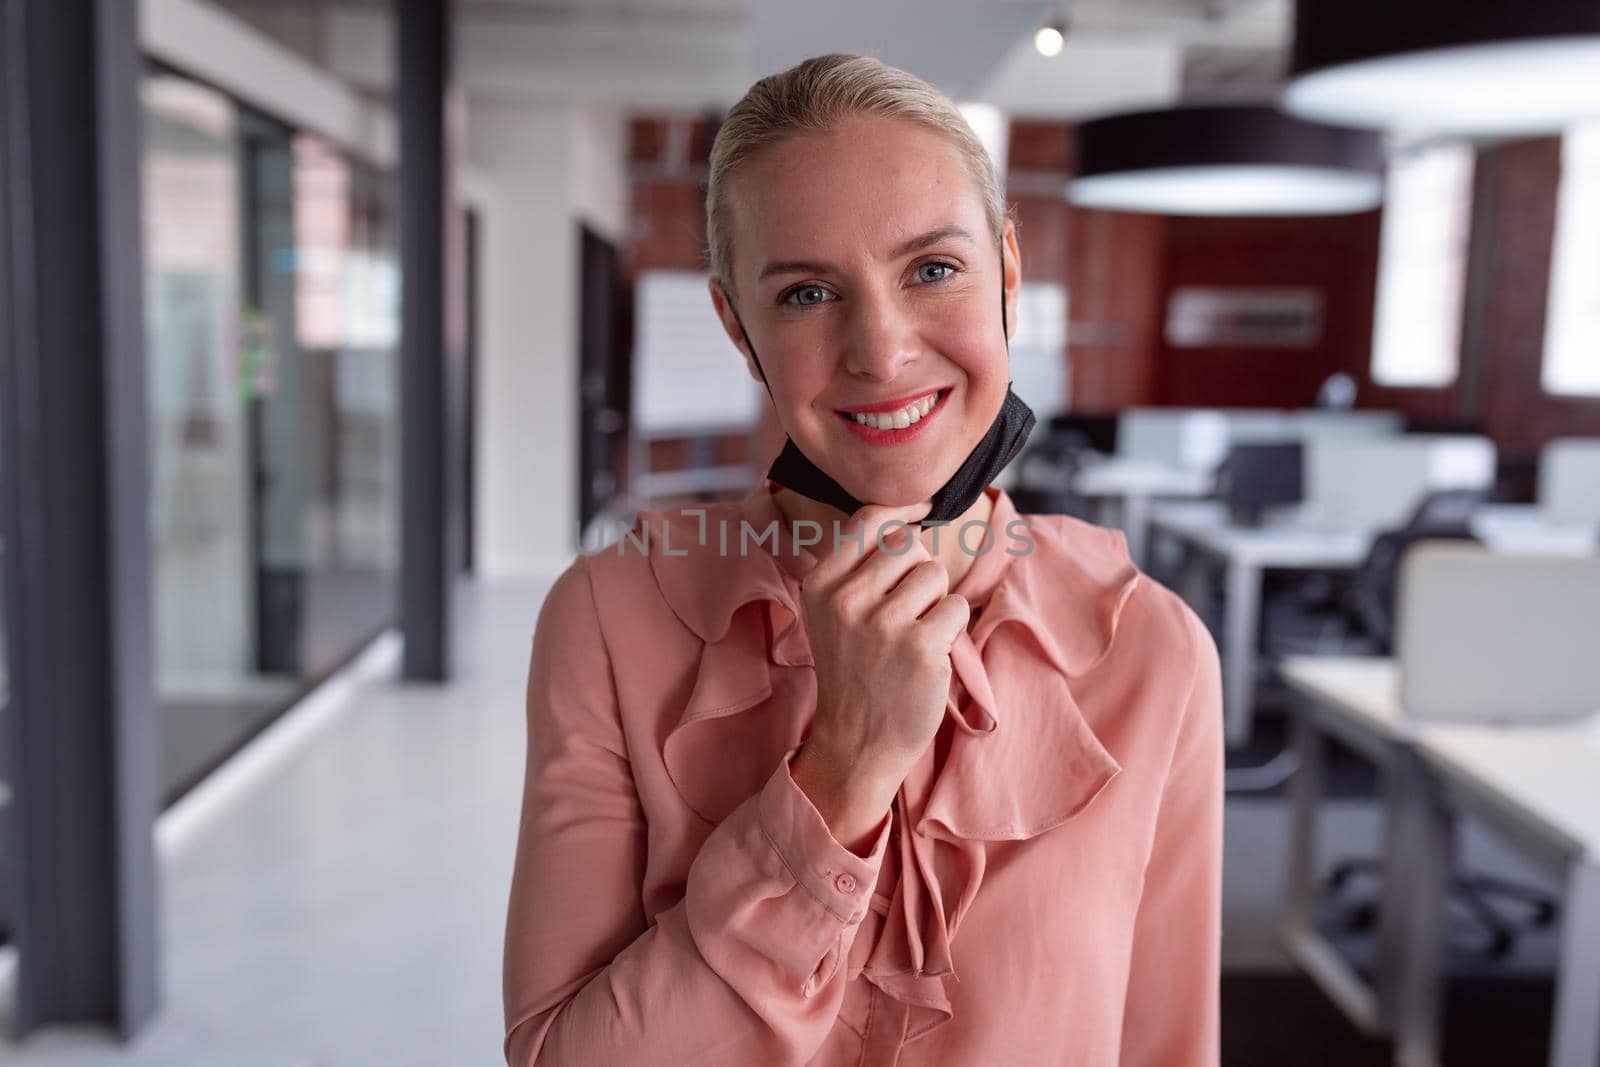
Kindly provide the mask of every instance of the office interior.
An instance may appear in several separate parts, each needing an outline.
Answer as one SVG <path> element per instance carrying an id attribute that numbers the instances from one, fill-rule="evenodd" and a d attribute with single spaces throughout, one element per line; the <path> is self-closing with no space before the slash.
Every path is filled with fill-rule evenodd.
<path id="1" fill-rule="evenodd" d="M 1039 424 L 1000 482 L 1024 512 L 1063 514 L 1123 531 L 1132 560 L 1200 613 L 1220 647 L 1227 747 L 1222 1014 L 1223 1064 L 1600 1065 L 1600 66 L 1600 6 L 1415 2 L 1399 13 L 1367 0 L 1104 0 L 784 4 L 739 0 L 0 0 L 0 251 L 0 1020 L 5 1064 L 487 1064 L 501 1062 L 500 943 L 521 792 L 528 646 L 544 592 L 578 552 L 607 542 L 642 509 L 741 498 L 764 474 L 784 435 L 706 298 L 704 179 L 720 117 L 755 78 L 825 51 L 864 51 L 930 79 L 957 100 L 994 159 L 1018 224 L 1024 274 L 1012 377 Z"/>

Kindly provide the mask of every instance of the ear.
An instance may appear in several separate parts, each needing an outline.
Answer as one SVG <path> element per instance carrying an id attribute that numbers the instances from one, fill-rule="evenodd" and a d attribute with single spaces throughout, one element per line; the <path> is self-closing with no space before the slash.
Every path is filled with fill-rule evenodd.
<path id="1" fill-rule="evenodd" d="M 744 355 L 748 373 L 756 382 L 765 383 L 753 354 L 748 348 L 733 309 L 732 301 L 725 291 L 719 278 L 712 276 L 707 283 L 714 309 L 728 337 L 735 347 Z"/>
<path id="2" fill-rule="evenodd" d="M 1021 259 L 1014 221 L 1007 217 L 1002 238 L 1002 253 L 1003 288 L 1005 296 L 1007 341 L 1014 337 L 1018 324 L 1018 309 L 1021 281 Z"/>

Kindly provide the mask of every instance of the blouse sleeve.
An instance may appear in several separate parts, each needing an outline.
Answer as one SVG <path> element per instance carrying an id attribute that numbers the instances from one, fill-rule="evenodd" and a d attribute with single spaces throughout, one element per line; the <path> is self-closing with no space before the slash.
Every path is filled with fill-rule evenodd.
<path id="1" fill-rule="evenodd" d="M 527 693 L 528 746 L 523 801 L 507 919 L 504 962 L 505 1055 L 511 1067 L 617 1064 L 639 1065 L 804 1064 L 824 1042 L 842 1002 L 849 948 L 867 911 L 889 836 L 888 815 L 865 858 L 841 846 L 790 773 L 788 758 L 781 760 L 765 784 L 714 829 L 689 867 L 683 899 L 647 922 L 641 903 L 647 832 L 629 761 L 588 569 L 591 561 L 582 558 L 559 578 L 542 608 L 534 638 Z"/>
<path id="2" fill-rule="evenodd" d="M 1196 649 L 1196 671 L 1178 729 L 1179 735 L 1163 792 L 1137 916 L 1123 1026 L 1121 1064 L 1130 1067 L 1215 1067 L 1220 1061 L 1220 998 L 1221 882 L 1224 748 L 1220 673 L 1216 647 L 1206 628 L 1186 607 L 1182 610 Z"/>

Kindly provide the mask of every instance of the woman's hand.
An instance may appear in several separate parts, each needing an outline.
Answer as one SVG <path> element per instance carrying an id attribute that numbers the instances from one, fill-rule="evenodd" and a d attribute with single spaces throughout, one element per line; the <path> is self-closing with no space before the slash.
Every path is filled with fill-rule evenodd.
<path id="1" fill-rule="evenodd" d="M 817 710 L 810 737 L 794 767 L 796 777 L 842 842 L 853 847 L 859 834 L 877 826 L 904 777 L 934 738 L 944 714 L 951 676 L 950 648 L 969 621 L 969 608 L 964 598 L 948 592 L 948 574 L 912 531 L 900 524 L 879 535 L 886 523 L 913 521 L 927 508 L 892 508 L 870 505 L 857 512 L 843 528 L 839 548 L 823 559 L 802 582 L 802 599 L 817 678 Z M 842 536 L 861 534 L 861 545 Z M 824 805 L 834 807 L 838 825 Z M 821 803 L 808 782 L 823 795 Z"/>

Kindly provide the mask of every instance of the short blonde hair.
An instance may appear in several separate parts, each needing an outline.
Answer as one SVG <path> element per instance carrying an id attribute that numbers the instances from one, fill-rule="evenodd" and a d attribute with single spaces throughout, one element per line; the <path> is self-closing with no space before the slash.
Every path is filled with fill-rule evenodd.
<path id="1" fill-rule="evenodd" d="M 734 289 L 731 273 L 733 253 L 730 184 L 741 166 L 761 151 L 796 133 L 829 131 L 853 116 L 870 115 L 904 119 L 942 136 L 958 150 L 981 195 L 993 237 L 999 241 L 1009 212 L 988 152 L 956 106 L 938 89 L 920 78 L 870 57 L 849 53 L 834 53 L 811 58 L 787 70 L 757 81 L 728 114 L 718 130 L 710 154 L 706 207 L 709 268 L 731 294 Z"/>

